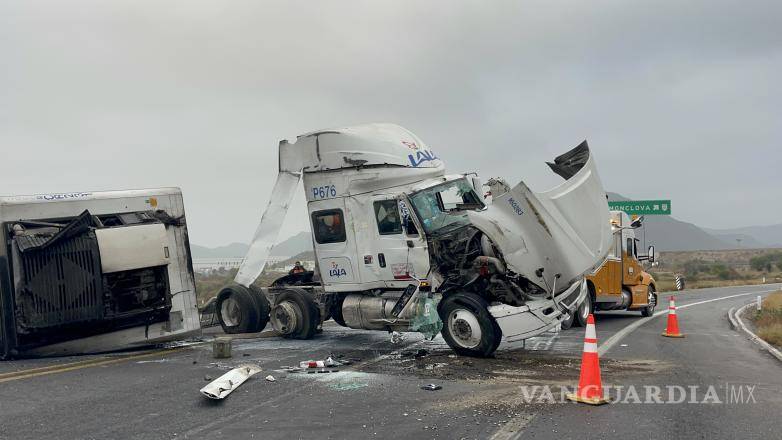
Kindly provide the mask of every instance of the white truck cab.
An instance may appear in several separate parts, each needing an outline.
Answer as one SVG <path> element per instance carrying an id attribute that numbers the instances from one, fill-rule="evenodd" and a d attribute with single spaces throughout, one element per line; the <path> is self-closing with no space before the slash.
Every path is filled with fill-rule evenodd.
<path id="1" fill-rule="evenodd" d="M 486 357 L 496 349 L 503 336 L 510 340 L 528 338 L 554 327 L 581 303 L 586 293 L 583 277 L 604 262 L 611 240 L 605 195 L 586 143 L 554 161 L 552 168 L 568 180 L 548 193 L 532 193 L 523 182 L 512 188 L 499 178 L 490 180 L 491 200 L 485 199 L 483 186 L 476 175 L 447 175 L 441 158 L 413 133 L 394 124 L 372 124 L 301 134 L 294 143 L 280 142 L 279 175 L 268 206 L 233 285 L 225 287 L 217 297 L 218 316 L 226 332 L 258 331 L 271 319 L 274 329 L 286 337 L 311 338 L 319 324 L 330 317 L 347 327 L 393 331 L 421 331 L 433 337 L 441 328 L 447 343 L 459 353 Z M 301 180 L 305 191 L 316 259 L 316 271 L 282 278 L 268 288 L 253 287 L 276 240 L 291 199 Z"/>

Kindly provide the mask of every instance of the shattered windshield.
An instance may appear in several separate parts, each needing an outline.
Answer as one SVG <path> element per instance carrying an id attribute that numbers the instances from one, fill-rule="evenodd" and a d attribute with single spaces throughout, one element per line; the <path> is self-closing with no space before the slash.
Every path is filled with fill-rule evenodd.
<path id="1" fill-rule="evenodd" d="M 440 232 L 444 230 L 463 226 L 469 223 L 465 209 L 472 209 L 478 204 L 480 208 L 484 206 L 466 179 L 458 179 L 416 192 L 409 197 L 414 209 L 423 225 L 425 232 L 429 234 Z"/>

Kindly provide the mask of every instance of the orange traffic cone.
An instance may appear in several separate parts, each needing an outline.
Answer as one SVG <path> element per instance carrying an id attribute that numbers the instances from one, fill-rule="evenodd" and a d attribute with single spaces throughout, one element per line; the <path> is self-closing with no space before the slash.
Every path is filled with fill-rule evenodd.
<path id="1" fill-rule="evenodd" d="M 672 295 L 670 299 L 668 317 L 667 322 L 667 326 L 665 330 L 661 336 L 678 338 L 683 338 L 684 336 L 680 331 L 676 312 L 675 299 Z"/>
<path id="2" fill-rule="evenodd" d="M 597 341 L 594 317 L 591 313 L 588 317 L 584 342 L 584 347 L 582 357 L 582 362 L 578 387 L 576 394 L 571 394 L 567 395 L 567 399 L 578 402 L 595 405 L 601 405 L 609 402 L 604 398 L 603 393 L 597 347 Z"/>

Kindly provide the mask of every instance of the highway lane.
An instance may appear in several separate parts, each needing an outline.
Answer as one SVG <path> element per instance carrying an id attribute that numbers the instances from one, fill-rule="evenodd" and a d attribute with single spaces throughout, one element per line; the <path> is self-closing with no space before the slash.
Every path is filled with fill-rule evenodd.
<path id="1" fill-rule="evenodd" d="M 676 408 L 686 405 L 614 405 L 594 408 L 568 404 L 527 404 L 520 393 L 520 385 L 576 385 L 583 328 L 529 339 L 524 346 L 502 344 L 496 359 L 478 360 L 453 356 L 440 339 L 426 342 L 411 334 L 400 346 L 390 345 L 385 333 L 351 330 L 328 324 L 323 334 L 308 342 L 266 337 L 234 341 L 234 358 L 223 361 L 213 360 L 209 345 L 193 346 L 169 352 L 130 354 L 138 357 L 119 359 L 128 354 L 0 362 L 0 438 L 280 438 L 334 438 L 357 437 L 384 438 L 486 438 L 498 433 L 511 438 L 523 432 L 546 438 L 581 438 L 581 428 L 593 426 L 592 436 L 600 432 L 640 433 L 643 437 L 659 438 L 670 432 L 660 425 L 664 420 L 678 420 Z M 608 383 L 625 384 L 751 382 L 779 367 L 749 357 L 749 367 L 734 371 L 723 366 L 703 372 L 718 345 L 763 359 L 763 355 L 729 329 L 721 310 L 755 297 L 748 296 L 683 309 L 681 314 L 686 340 L 670 340 L 659 337 L 665 318 L 654 318 L 617 343 L 604 359 L 604 377 Z M 205 401 L 197 392 L 207 381 L 244 362 L 257 363 L 265 370 L 222 402 Z M 358 360 L 338 373 L 307 375 L 275 371 L 303 360 L 325 358 L 329 353 Z M 598 336 L 602 342 L 640 319 L 637 313 L 598 314 Z M 747 287 L 682 293 L 679 305 L 722 296 L 752 292 L 769 288 Z M 779 383 L 772 380 L 754 393 L 757 401 L 779 391 Z M 752 422 L 763 423 L 764 410 L 747 406 Z M 614 418 L 641 416 L 640 421 L 620 426 Z M 723 417 L 724 408 L 710 410 L 740 427 L 739 417 Z M 444 389 L 432 392 L 419 388 L 434 381 Z M 424 357 L 407 356 L 407 350 L 428 349 Z M 683 409 L 683 414 L 698 415 L 704 409 Z M 51 374 L 29 376 L 30 369 L 37 369 Z M 262 379 L 269 373 L 278 379 L 272 383 Z M 768 408 L 778 411 L 778 401 Z"/>
<path id="2" fill-rule="evenodd" d="M 523 436 L 564 439 L 571 438 L 594 438 L 599 436 L 665 439 L 688 438 L 731 439 L 740 438 L 780 438 L 779 416 L 782 412 L 782 365 L 739 333 L 732 330 L 726 318 L 729 308 L 755 300 L 756 291 L 766 296 L 768 288 L 750 287 L 702 290 L 677 295 L 677 305 L 685 306 L 719 297 L 750 294 L 681 308 L 678 314 L 685 339 L 664 338 L 660 336 L 666 322 L 665 316 L 656 317 L 641 325 L 608 352 L 605 358 L 622 360 L 653 359 L 668 365 L 656 373 L 617 380 L 604 374 L 604 384 L 625 387 L 621 400 L 626 402 L 590 408 L 579 405 L 566 404 L 539 406 L 534 419 L 524 427 Z M 634 398 L 628 399 L 626 388 L 632 386 L 639 391 L 641 400 L 646 401 L 645 386 L 663 388 L 663 402 L 680 400 L 676 390 L 672 400 L 667 395 L 668 386 L 680 386 L 687 390 L 685 403 L 636 403 Z M 709 386 L 714 387 L 717 399 L 706 398 Z M 690 387 L 698 387 L 694 393 Z"/>

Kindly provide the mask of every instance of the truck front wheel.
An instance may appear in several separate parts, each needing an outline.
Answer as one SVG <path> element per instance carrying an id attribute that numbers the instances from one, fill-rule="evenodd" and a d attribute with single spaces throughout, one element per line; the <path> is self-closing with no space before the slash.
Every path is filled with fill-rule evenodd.
<path id="1" fill-rule="evenodd" d="M 488 357 L 497 349 L 502 337 L 502 332 L 495 320 L 488 311 L 488 303 L 481 297 L 473 293 L 461 292 L 453 294 L 443 299 L 438 309 L 443 325 L 442 334 L 446 342 L 457 354 L 475 357 Z"/>
<path id="2" fill-rule="evenodd" d="M 577 326 L 585 327 L 587 323 L 587 319 L 589 315 L 593 313 L 593 303 L 591 295 L 591 292 L 588 292 L 582 304 L 576 309 L 575 314 L 575 322 Z"/>
<path id="3" fill-rule="evenodd" d="M 648 317 L 653 316 L 657 301 L 657 297 L 653 287 L 649 285 L 648 289 L 647 306 L 640 310 L 643 317 Z"/>

